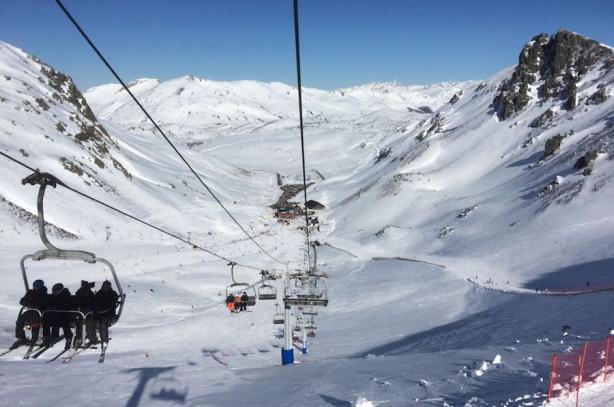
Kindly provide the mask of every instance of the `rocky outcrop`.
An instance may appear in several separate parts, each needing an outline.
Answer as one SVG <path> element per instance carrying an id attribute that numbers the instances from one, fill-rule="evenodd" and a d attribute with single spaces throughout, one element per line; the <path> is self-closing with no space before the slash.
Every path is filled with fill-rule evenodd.
<path id="1" fill-rule="evenodd" d="M 546 159 L 555 154 L 560 148 L 564 137 L 559 134 L 557 134 L 557 135 L 547 140 L 545 144 L 544 153 L 542 159 Z"/>
<path id="2" fill-rule="evenodd" d="M 110 146 L 118 147 L 116 143 L 109 135 L 105 129 L 98 121 L 87 102 L 70 77 L 41 62 L 40 72 L 45 76 L 39 79 L 45 82 L 54 91 L 48 102 L 53 104 L 57 103 L 73 105 L 75 109 L 68 118 L 78 126 L 79 130 L 76 134 L 67 134 L 75 142 L 87 149 L 92 156 L 93 161 L 100 169 L 105 168 L 104 159 L 111 159 L 114 167 L 131 180 L 132 176 L 120 162 L 110 156 Z M 84 171 L 81 165 L 63 157 L 62 166 L 79 175 Z M 35 102 L 44 110 L 48 110 L 48 103 L 42 98 Z M 66 128 L 65 123 L 59 122 L 55 125 L 57 130 L 63 133 Z"/>
<path id="3" fill-rule="evenodd" d="M 519 112 L 528 105 L 532 98 L 531 93 L 531 87 L 537 87 L 537 95 L 539 102 L 555 98 L 563 101 L 563 108 L 572 109 L 577 105 L 576 87 L 578 82 L 589 70 L 597 67 L 609 70 L 614 68 L 614 52 L 609 48 L 602 45 L 595 41 L 566 30 L 562 30 L 551 37 L 546 34 L 541 34 L 535 37 L 525 45 L 519 56 L 519 61 L 510 78 L 501 85 L 493 101 L 492 106 L 500 120 L 505 120 Z"/>
<path id="4" fill-rule="evenodd" d="M 422 141 L 429 136 L 436 133 L 442 131 L 444 122 L 444 118 L 441 113 L 437 113 L 430 121 L 430 126 L 427 130 L 422 130 L 416 137 L 417 141 Z"/>
<path id="5" fill-rule="evenodd" d="M 550 123 L 555 116 L 555 114 L 550 108 L 540 115 L 529 124 L 529 127 L 533 128 L 537 128 L 544 127 L 549 123 Z"/>

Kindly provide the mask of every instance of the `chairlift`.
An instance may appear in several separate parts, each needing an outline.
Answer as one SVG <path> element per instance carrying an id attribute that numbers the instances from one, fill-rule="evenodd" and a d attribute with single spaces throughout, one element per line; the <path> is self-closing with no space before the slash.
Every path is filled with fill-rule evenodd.
<path id="1" fill-rule="evenodd" d="M 273 318 L 273 324 L 277 324 L 276 325 L 285 323 L 285 318 L 284 314 L 279 308 L 279 304 L 275 304 L 275 312 Z"/>
<path id="2" fill-rule="evenodd" d="M 231 293 L 235 295 L 240 295 L 244 292 L 248 293 L 248 297 L 247 306 L 254 306 L 256 303 L 256 292 L 255 288 L 251 285 L 247 283 L 241 283 L 236 281 L 234 277 L 234 268 L 236 263 L 232 262 L 227 265 L 231 266 L 231 278 L 233 283 L 226 287 L 226 297 L 228 297 Z"/>
<path id="3" fill-rule="evenodd" d="M 302 276 L 294 278 L 294 285 L 295 289 L 287 293 L 284 301 L 287 305 L 304 306 L 328 306 L 328 295 L 325 278 L 315 274 L 307 274 Z"/>
<path id="4" fill-rule="evenodd" d="M 262 282 L 257 291 L 258 296 L 258 300 L 277 300 L 277 291 L 274 286 L 270 284 L 266 284 L 265 275 L 263 274 L 262 278 Z"/>
<path id="5" fill-rule="evenodd" d="M 20 266 L 26 292 L 29 290 L 28 276 L 27 275 L 26 260 L 39 261 L 45 260 L 82 261 L 89 264 L 101 263 L 107 266 L 113 277 L 119 296 L 116 306 L 114 319 L 109 322 L 113 325 L 120 319 L 125 301 L 126 295 L 123 290 L 113 265 L 106 259 L 98 257 L 93 253 L 77 250 L 66 250 L 55 247 L 47 238 L 45 229 L 44 208 L 44 198 L 46 186 L 49 185 L 55 188 L 57 184 L 62 185 L 61 181 L 50 174 L 46 173 L 35 172 L 22 180 L 22 184 L 40 185 L 37 200 L 38 223 L 39 235 L 43 244 L 46 248 L 24 256 L 20 259 Z M 85 314 L 76 310 L 47 310 L 39 313 L 42 318 L 45 313 L 70 313 L 82 317 L 84 322 L 90 313 Z M 20 312 L 20 314 L 28 309 L 25 306 Z"/>
<path id="6" fill-rule="evenodd" d="M 317 310 L 315 306 L 311 306 L 304 310 L 303 311 L 303 315 L 310 316 L 317 316 L 318 314 Z"/>

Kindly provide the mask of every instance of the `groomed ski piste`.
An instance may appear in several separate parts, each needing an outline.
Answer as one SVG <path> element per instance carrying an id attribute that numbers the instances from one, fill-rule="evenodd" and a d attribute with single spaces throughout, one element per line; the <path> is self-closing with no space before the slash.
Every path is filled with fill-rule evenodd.
<path id="1" fill-rule="evenodd" d="M 58 344 L 35 359 L 25 360 L 22 348 L 0 358 L 0 398 L 9 405 L 226 406 L 248 404 L 256 406 L 537 406 L 545 402 L 552 353 L 578 348 L 586 339 L 603 339 L 612 329 L 612 265 L 614 169 L 610 147 L 614 107 L 612 96 L 600 104 L 582 104 L 603 82 L 611 96 L 612 72 L 595 65 L 577 85 L 580 107 L 572 111 L 561 110 L 560 101 L 532 102 L 512 119 L 499 120 L 489 108 L 500 84 L 511 75 L 511 67 L 483 81 L 418 86 L 375 84 L 329 92 L 305 88 L 306 133 L 309 197 L 326 205 L 318 214 L 318 270 L 327 274 L 330 305 L 317 311 L 317 333 L 306 355 L 295 349 L 295 365 L 280 367 L 281 340 L 273 323 L 274 301 L 260 301 L 246 313 L 230 314 L 223 303 L 230 276 L 227 264 L 59 188 L 46 192 L 46 221 L 68 233 L 49 232 L 58 247 L 91 251 L 113 262 L 127 297 L 122 319 L 112 328 L 105 363 L 97 363 L 101 349 L 84 350 L 68 363 L 47 362 L 63 348 Z M 69 82 L 53 87 L 41 72 L 41 62 L 8 44 L 0 43 L 0 149 L 80 190 L 181 235 L 238 262 L 273 270 L 286 269 L 265 256 L 231 223 L 130 102 L 118 84 L 89 89 L 83 96 L 108 134 L 75 142 L 81 123 L 97 126 L 84 112 L 83 103 L 62 94 Z M 285 224 L 273 217 L 271 206 L 280 195 L 278 177 L 286 184 L 300 183 L 300 148 L 295 89 L 287 85 L 252 82 L 217 82 L 187 76 L 166 82 L 147 79 L 131 82 L 131 89 L 179 144 L 181 151 L 267 251 L 289 262 L 290 269 L 305 267 L 300 217 Z M 42 249 L 33 220 L 37 188 L 20 184 L 29 171 L 5 159 L 1 161 L 0 347 L 7 348 L 14 341 L 14 323 L 24 291 L 18 263 L 23 255 Z M 82 279 L 96 281 L 96 290 L 109 274 L 101 265 L 31 263 L 28 276 L 44 279 L 48 287 L 61 281 L 74 293 Z M 608 405 L 612 383 L 590 385 L 582 405 Z M 573 169 L 574 162 L 593 145 L 600 145 L 590 176 Z M 541 161 L 546 140 L 557 134 L 567 134 L 556 156 Z M 538 130 L 527 125 L 549 108 L 557 113 L 549 124 Z M 256 270 L 236 268 L 236 278 L 252 283 L 261 278 Z M 571 326 L 570 335 L 562 336 L 563 325 Z M 569 405 L 565 398 L 551 405 Z"/>

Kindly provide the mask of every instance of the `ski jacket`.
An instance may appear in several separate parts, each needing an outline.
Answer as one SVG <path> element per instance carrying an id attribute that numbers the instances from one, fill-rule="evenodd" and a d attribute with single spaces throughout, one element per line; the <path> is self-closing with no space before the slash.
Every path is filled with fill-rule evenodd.
<path id="1" fill-rule="evenodd" d="M 38 309 L 40 311 L 44 311 L 47 307 L 47 295 L 44 290 L 40 289 L 36 290 L 35 289 L 31 289 L 27 291 L 24 297 L 22 297 L 20 301 L 20 305 L 30 308 Z"/>
<path id="2" fill-rule="evenodd" d="M 246 302 L 247 304 L 249 297 L 248 299 L 248 295 L 247 294 L 243 294 L 241 297 L 241 301 Z"/>
<path id="3" fill-rule="evenodd" d="M 68 289 L 64 288 L 63 290 L 56 294 L 47 294 L 47 303 L 48 309 L 63 310 L 69 310 L 73 309 L 73 299 Z"/>
<path id="4" fill-rule="evenodd" d="M 103 291 L 101 288 L 94 296 L 94 302 L 95 310 L 100 314 L 115 314 L 115 310 L 119 296 L 115 291 L 111 289 L 107 291 Z"/>
<path id="5" fill-rule="evenodd" d="M 81 287 L 76 291 L 75 296 L 75 307 L 81 310 L 89 311 L 94 308 L 94 294 L 90 287 Z"/>

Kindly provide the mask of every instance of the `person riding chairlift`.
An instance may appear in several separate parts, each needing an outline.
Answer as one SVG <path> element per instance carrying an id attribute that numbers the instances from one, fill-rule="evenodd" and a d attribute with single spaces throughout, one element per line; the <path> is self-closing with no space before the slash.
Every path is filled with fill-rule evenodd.
<path id="1" fill-rule="evenodd" d="M 226 301 L 226 305 L 229 311 L 231 312 L 235 312 L 235 296 L 231 293 L 227 296 Z"/>
<path id="2" fill-rule="evenodd" d="M 71 348 L 73 335 L 70 326 L 74 319 L 74 315 L 64 311 L 70 311 L 73 307 L 73 299 L 69 290 L 64 287 L 62 283 L 57 283 L 52 288 L 52 294 L 47 296 L 47 302 L 48 308 L 44 319 L 43 332 L 45 344 L 49 345 L 53 339 L 59 337 L 59 328 L 62 328 L 66 342 L 65 349 Z"/>
<path id="3" fill-rule="evenodd" d="M 238 293 L 235 297 L 235 301 L 234 304 L 235 312 L 239 312 L 243 310 L 243 304 L 241 296 L 238 295 Z"/>
<path id="4" fill-rule="evenodd" d="M 241 296 L 241 311 L 246 311 L 247 309 L 248 302 L 249 298 L 246 292 L 243 292 Z"/>
<path id="5" fill-rule="evenodd" d="M 93 312 L 95 307 L 94 302 L 95 295 L 92 289 L 96 283 L 83 280 L 81 282 L 81 287 L 75 292 L 75 305 L 78 311 L 87 316 L 84 322 L 82 315 L 77 315 L 76 328 L 76 344 L 78 348 L 83 342 L 83 323 L 85 322 L 86 337 L 88 345 L 96 344 L 97 340 L 94 325 L 94 317 Z"/>
<path id="6" fill-rule="evenodd" d="M 31 344 L 35 343 L 38 339 L 40 328 L 42 323 L 39 312 L 42 313 L 47 308 L 47 290 L 43 280 L 38 279 L 34 281 L 33 288 L 27 291 L 25 295 L 20 301 L 20 305 L 30 309 L 19 315 L 16 324 L 15 331 L 16 341 L 10 348 L 15 348 L 28 342 L 26 338 L 24 328 L 29 325 L 32 333 Z"/>
<path id="7" fill-rule="evenodd" d="M 115 309 L 118 303 L 119 295 L 112 289 L 111 282 L 106 279 L 102 284 L 101 289 L 94 295 L 95 317 L 100 337 L 100 340 L 105 347 L 109 340 L 108 329 L 116 317 Z"/>

